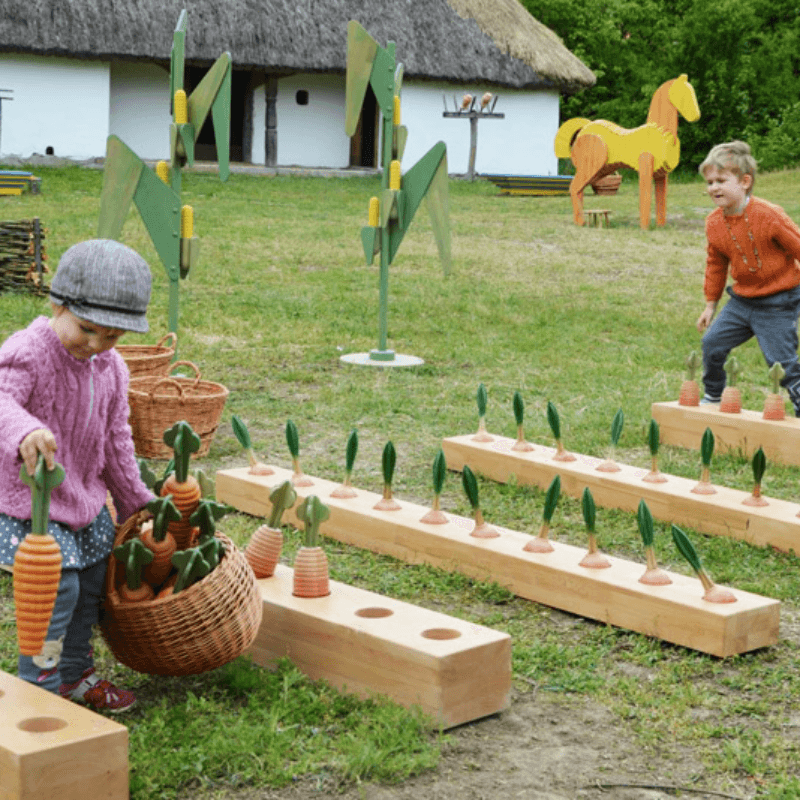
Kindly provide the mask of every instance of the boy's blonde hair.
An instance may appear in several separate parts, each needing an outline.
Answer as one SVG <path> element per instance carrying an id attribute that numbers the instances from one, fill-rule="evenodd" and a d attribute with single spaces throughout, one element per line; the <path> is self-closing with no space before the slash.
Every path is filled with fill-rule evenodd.
<path id="1" fill-rule="evenodd" d="M 749 145 L 741 141 L 735 140 L 730 142 L 718 144 L 713 147 L 699 167 L 699 171 L 704 177 L 706 171 L 711 167 L 731 172 L 741 178 L 746 175 L 750 175 L 751 181 L 748 194 L 752 191 L 757 169 L 757 163 L 751 152 Z"/>

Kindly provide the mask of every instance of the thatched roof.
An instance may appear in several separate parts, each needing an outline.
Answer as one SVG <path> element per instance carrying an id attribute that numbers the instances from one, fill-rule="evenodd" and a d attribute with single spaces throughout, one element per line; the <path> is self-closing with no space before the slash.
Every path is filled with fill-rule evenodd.
<path id="1" fill-rule="evenodd" d="M 553 87 L 569 93 L 590 86 L 596 81 L 590 70 L 566 48 L 555 34 L 532 17 L 517 0 L 294 0 L 63 0 L 0 0 L 0 50 L 88 58 L 144 58 L 162 61 L 168 59 L 174 31 L 181 9 L 187 8 L 186 58 L 189 62 L 209 63 L 228 50 L 236 68 L 263 68 L 269 71 L 344 72 L 347 21 L 356 18 L 383 47 L 389 39 L 397 43 L 397 57 L 409 77 L 470 83 L 477 81 L 512 87 Z"/>

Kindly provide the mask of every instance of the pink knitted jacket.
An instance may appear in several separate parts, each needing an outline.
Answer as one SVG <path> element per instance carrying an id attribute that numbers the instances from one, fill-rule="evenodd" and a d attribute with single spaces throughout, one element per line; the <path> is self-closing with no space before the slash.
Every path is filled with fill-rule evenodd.
<path id="1" fill-rule="evenodd" d="M 124 520 L 154 497 L 141 480 L 134 453 L 132 434 L 128 422 L 128 370 L 117 351 L 109 350 L 85 361 L 68 354 L 46 317 L 38 317 L 25 329 L 12 334 L 0 349 L 0 512 L 21 519 L 31 517 L 31 489 L 18 478 L 22 460 L 17 449 L 25 436 L 35 429 L 45 427 L 53 431 L 58 447 L 55 458 L 65 468 L 65 481 L 51 493 L 50 518 L 77 530 L 91 523 L 100 512 L 110 490 L 120 520 Z"/>

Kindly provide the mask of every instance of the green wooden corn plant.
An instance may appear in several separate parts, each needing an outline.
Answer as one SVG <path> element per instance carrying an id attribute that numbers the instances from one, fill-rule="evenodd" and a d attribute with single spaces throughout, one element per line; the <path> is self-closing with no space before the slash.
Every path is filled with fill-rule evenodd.
<path id="1" fill-rule="evenodd" d="M 580 563 L 581 566 L 591 568 L 604 568 L 612 566 L 608 560 L 598 549 L 596 537 L 596 509 L 594 499 L 589 487 L 585 487 L 582 494 L 582 512 L 585 526 L 588 537 L 588 551 Z"/>
<path id="2" fill-rule="evenodd" d="M 523 549 L 528 552 L 551 552 L 555 549 L 549 540 L 549 533 L 553 515 L 555 511 L 560 497 L 561 487 L 561 480 L 559 475 L 555 475 L 546 492 L 543 513 L 542 522 L 537 536 L 528 541 Z"/>
<path id="3" fill-rule="evenodd" d="M 462 472 L 462 485 L 466 494 L 471 507 L 475 524 L 474 528 L 469 535 L 479 538 L 494 538 L 500 536 L 495 529 L 488 525 L 485 521 L 480 506 L 479 491 L 476 478 L 472 470 L 468 465 L 464 465 Z"/>
<path id="4" fill-rule="evenodd" d="M 703 567 L 695 549 L 685 532 L 676 526 L 672 524 L 672 534 L 673 540 L 678 550 L 696 573 L 704 589 L 703 599 L 710 602 L 721 603 L 735 602 L 736 598 L 729 590 L 716 586 L 706 572 Z"/>
<path id="5" fill-rule="evenodd" d="M 478 423 L 478 431 L 472 438 L 473 441 L 484 442 L 493 441 L 493 437 L 487 432 L 486 423 L 485 419 L 487 410 L 488 400 L 488 393 L 484 384 L 480 383 L 477 390 L 476 399 L 479 420 Z"/>
<path id="6" fill-rule="evenodd" d="M 359 445 L 359 440 L 357 430 L 353 429 L 349 435 L 346 443 L 345 458 L 345 474 L 343 484 L 331 493 L 331 497 L 342 498 L 348 498 L 355 497 L 356 493 L 352 486 L 352 474 Z"/>
<path id="7" fill-rule="evenodd" d="M 637 521 L 640 534 L 644 545 L 646 557 L 646 572 L 638 579 L 641 583 L 649 585 L 664 585 L 672 583 L 668 575 L 658 567 L 654 547 L 654 527 L 652 514 L 643 498 L 639 504 L 637 512 Z"/>
<path id="8" fill-rule="evenodd" d="M 565 450 L 562 442 L 560 416 L 556 407 L 552 402 L 548 401 L 547 406 L 547 419 L 556 443 L 556 453 L 553 460 L 562 461 L 573 461 L 576 457 Z"/>
<path id="9" fill-rule="evenodd" d="M 446 476 L 446 459 L 443 450 L 440 448 L 433 460 L 432 467 L 433 499 L 431 508 L 419 521 L 429 524 L 443 524 L 448 521 L 447 516 L 440 510 L 441 496 Z"/>
<path id="10" fill-rule="evenodd" d="M 254 452 L 251 437 L 248 428 L 241 418 L 233 413 L 231 421 L 234 434 L 236 438 L 244 450 L 248 459 L 249 465 L 249 470 L 250 474 L 267 475 L 273 474 L 274 470 L 262 463 L 258 461 Z"/>
<path id="11" fill-rule="evenodd" d="M 520 391 L 515 391 L 512 404 L 517 428 L 517 439 L 512 449 L 516 451 L 528 452 L 533 450 L 534 446 L 525 440 L 524 431 L 524 402 Z"/>

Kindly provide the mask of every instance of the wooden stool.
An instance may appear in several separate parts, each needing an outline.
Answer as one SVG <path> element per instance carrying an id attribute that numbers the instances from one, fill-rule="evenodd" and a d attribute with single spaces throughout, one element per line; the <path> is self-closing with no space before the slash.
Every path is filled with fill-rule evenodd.
<path id="1" fill-rule="evenodd" d="M 605 209 L 596 209 L 592 210 L 584 210 L 584 215 L 588 218 L 587 223 L 588 225 L 596 227 L 607 227 L 609 223 L 609 215 L 610 211 Z"/>

